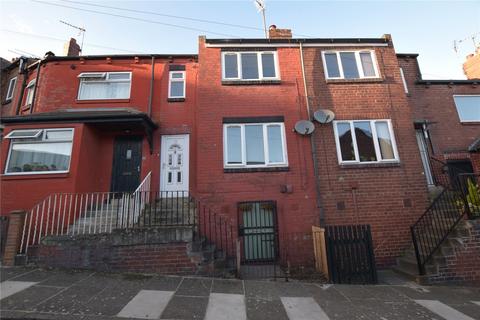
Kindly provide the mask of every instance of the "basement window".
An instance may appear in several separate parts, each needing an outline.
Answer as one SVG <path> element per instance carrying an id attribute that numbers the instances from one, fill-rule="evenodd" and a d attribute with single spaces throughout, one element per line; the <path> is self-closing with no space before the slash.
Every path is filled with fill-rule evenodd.
<path id="1" fill-rule="evenodd" d="M 223 69 L 222 74 L 222 80 L 229 80 L 252 81 L 259 80 L 279 80 L 278 64 L 277 59 L 277 53 L 274 51 L 245 52 L 222 52 L 222 65 Z"/>
<path id="2" fill-rule="evenodd" d="M 454 95 L 453 97 L 457 110 L 459 116 L 460 122 L 480 122 L 480 95 Z"/>
<path id="3" fill-rule="evenodd" d="M 285 133 L 284 123 L 250 123 L 246 124 L 224 124 L 224 164 L 225 168 L 240 168 L 245 167 L 254 168 L 274 166 L 288 166 L 287 159 Z"/>
<path id="4" fill-rule="evenodd" d="M 90 72 L 88 73 L 82 73 L 77 77 L 80 79 L 80 83 L 78 96 L 78 100 L 94 100 L 117 99 L 130 99 L 131 81 L 132 72 Z"/>
<path id="5" fill-rule="evenodd" d="M 186 87 L 185 71 L 170 71 L 169 74 L 169 80 L 168 97 L 169 99 L 180 98 L 185 98 L 185 85 Z"/>
<path id="6" fill-rule="evenodd" d="M 337 153 L 340 164 L 361 163 L 398 162 L 399 160 L 391 122 L 390 120 L 365 120 L 345 121 L 334 121 L 334 132 L 336 141 Z"/>
<path id="7" fill-rule="evenodd" d="M 326 51 L 322 52 L 323 61 L 326 79 L 352 79 L 379 78 L 379 74 L 374 51 L 372 50 L 364 50 L 360 51 Z"/>
<path id="8" fill-rule="evenodd" d="M 5 174 L 34 174 L 57 173 L 67 173 L 69 170 L 72 147 L 74 128 L 62 128 L 60 129 L 42 129 L 14 130 L 8 134 L 5 138 L 11 140 L 9 152 L 6 165 Z"/>
<path id="9" fill-rule="evenodd" d="M 7 91 L 6 99 L 7 101 L 12 99 L 14 94 L 15 88 L 17 81 L 17 77 L 13 77 L 15 78 L 10 79 Z"/>

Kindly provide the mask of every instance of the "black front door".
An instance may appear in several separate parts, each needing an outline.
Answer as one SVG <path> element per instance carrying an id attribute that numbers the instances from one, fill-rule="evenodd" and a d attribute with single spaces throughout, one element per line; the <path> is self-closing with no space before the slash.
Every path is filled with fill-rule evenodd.
<path id="1" fill-rule="evenodd" d="M 462 190 L 466 191 L 468 175 L 474 173 L 473 167 L 471 161 L 468 159 L 461 160 L 447 160 L 448 173 L 450 178 L 451 184 L 454 188 L 458 190 Z"/>
<path id="2" fill-rule="evenodd" d="M 112 192 L 132 192 L 137 188 L 140 182 L 140 175 L 142 152 L 142 137 L 138 136 L 120 136 L 115 138 L 113 157 L 111 189 Z"/>

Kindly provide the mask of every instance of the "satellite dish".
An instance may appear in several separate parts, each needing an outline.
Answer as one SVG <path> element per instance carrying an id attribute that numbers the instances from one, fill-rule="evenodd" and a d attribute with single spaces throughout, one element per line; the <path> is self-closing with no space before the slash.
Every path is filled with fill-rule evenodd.
<path id="1" fill-rule="evenodd" d="M 299 120 L 295 125 L 294 130 L 298 133 L 302 135 L 307 135 L 311 134 L 314 130 L 315 128 L 314 124 L 310 121 L 306 120 Z"/>
<path id="2" fill-rule="evenodd" d="M 334 112 L 328 109 L 319 109 L 321 110 L 317 110 L 314 114 L 314 119 L 320 123 L 324 124 L 329 123 L 334 120 L 335 116 Z"/>

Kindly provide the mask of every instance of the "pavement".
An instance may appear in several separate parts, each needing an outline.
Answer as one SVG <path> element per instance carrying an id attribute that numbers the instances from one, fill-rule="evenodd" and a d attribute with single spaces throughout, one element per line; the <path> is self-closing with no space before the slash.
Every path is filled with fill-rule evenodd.
<path id="1" fill-rule="evenodd" d="M 129 274 L 111 274 L 86 271 L 68 271 L 18 267 L 2 267 L 0 289 L 0 315 L 2 319 L 70 319 L 74 320 L 137 319 L 178 319 L 235 320 L 248 319 L 299 320 L 360 319 L 364 320 L 425 319 L 469 320 L 480 319 L 480 288 L 464 287 L 421 286 L 401 278 L 390 272 L 379 273 L 380 285 L 335 285 L 282 280 L 274 281 L 232 280 L 220 279 Z"/>

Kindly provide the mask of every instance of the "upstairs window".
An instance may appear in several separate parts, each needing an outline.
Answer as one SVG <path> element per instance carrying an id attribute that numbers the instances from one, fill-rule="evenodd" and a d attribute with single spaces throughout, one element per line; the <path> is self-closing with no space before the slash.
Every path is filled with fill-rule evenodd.
<path id="1" fill-rule="evenodd" d="M 287 160 L 285 134 L 284 123 L 249 123 L 247 124 L 224 124 L 224 163 L 226 168 L 231 167 L 256 167 L 279 166 L 287 166 Z"/>
<path id="2" fill-rule="evenodd" d="M 334 129 L 339 163 L 343 164 L 352 163 L 392 162 L 398 161 L 398 155 L 396 145 L 390 120 L 356 120 L 354 121 L 334 121 Z"/>
<path id="3" fill-rule="evenodd" d="M 273 51 L 271 52 L 222 52 L 222 63 L 223 71 L 222 76 L 223 80 L 244 80 L 248 81 L 255 80 L 278 80 L 279 76 L 277 64 L 277 53 Z"/>
<path id="4" fill-rule="evenodd" d="M 13 93 L 14 95 L 15 88 L 17 81 L 17 77 L 13 77 L 15 78 L 10 79 L 7 91 L 6 100 L 11 100 L 13 97 Z"/>
<path id="5" fill-rule="evenodd" d="M 80 84 L 78 96 L 78 100 L 91 100 L 114 99 L 130 99 L 131 79 L 131 72 L 101 72 L 99 73 L 81 73 L 78 77 L 80 80 Z"/>
<path id="6" fill-rule="evenodd" d="M 25 105 L 29 106 L 32 105 L 33 101 L 33 97 L 35 88 L 36 79 L 32 79 L 28 84 L 26 88 L 26 92 Z"/>
<path id="7" fill-rule="evenodd" d="M 328 51 L 322 52 L 325 73 L 326 79 L 352 79 L 375 78 L 379 77 L 374 50 L 370 51 Z"/>
<path id="8" fill-rule="evenodd" d="M 480 95 L 455 95 L 453 96 L 457 111 L 459 116 L 460 122 L 480 122 Z"/>
<path id="9" fill-rule="evenodd" d="M 185 90 L 186 82 L 185 75 L 186 75 L 185 71 L 170 71 L 169 74 L 169 89 L 168 98 L 185 98 Z"/>
<path id="10" fill-rule="evenodd" d="M 69 128 L 63 128 L 61 129 L 39 129 L 15 130 L 9 133 L 5 138 L 11 140 L 5 173 L 8 174 L 27 174 L 50 173 L 64 173 L 69 171 L 73 137 L 73 129 Z"/>

